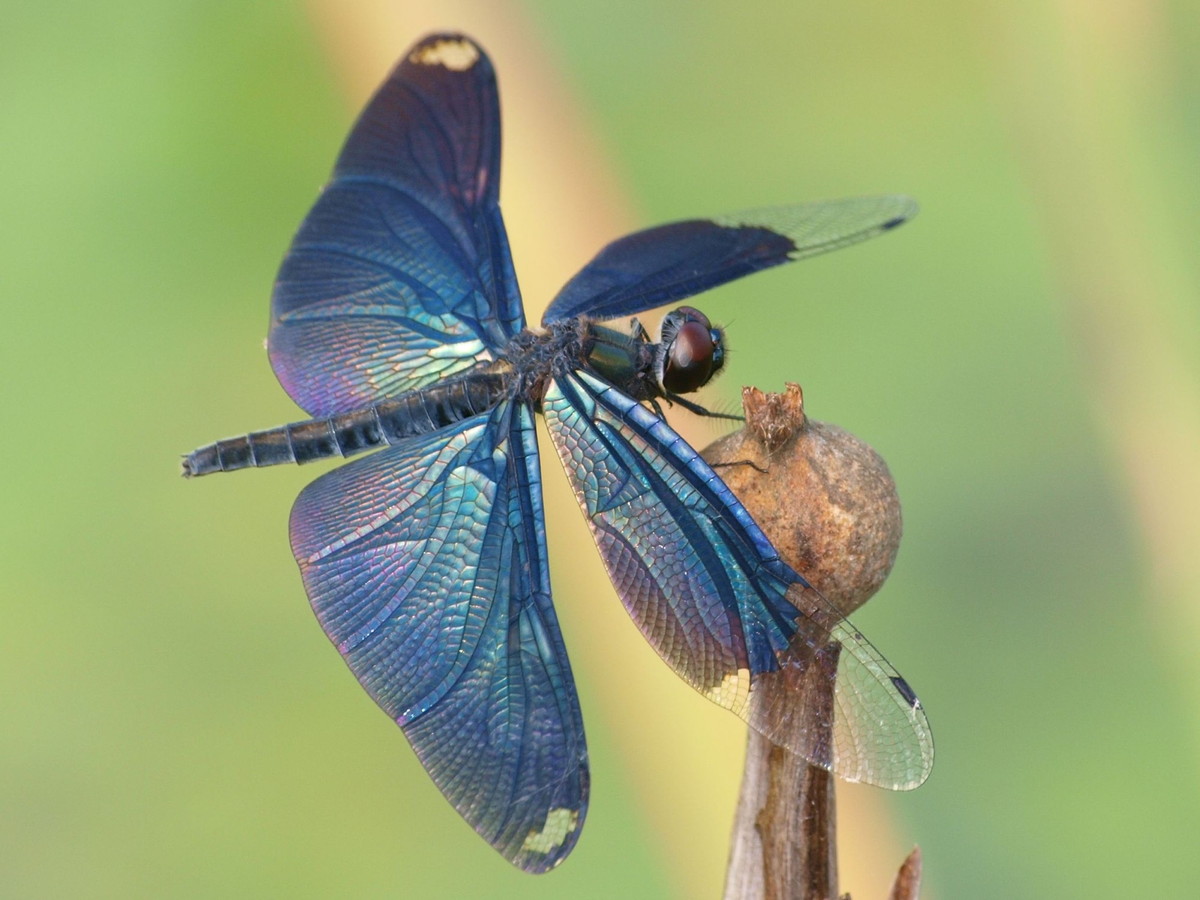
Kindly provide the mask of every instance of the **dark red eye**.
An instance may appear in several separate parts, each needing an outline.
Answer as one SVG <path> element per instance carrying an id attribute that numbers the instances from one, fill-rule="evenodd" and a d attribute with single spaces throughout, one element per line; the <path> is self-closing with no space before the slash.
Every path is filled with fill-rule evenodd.
<path id="1" fill-rule="evenodd" d="M 725 361 L 725 352 L 721 345 L 721 332 L 715 329 L 703 313 L 689 306 L 682 306 L 668 315 L 662 324 L 662 340 L 666 341 L 666 364 L 662 373 L 662 386 L 673 394 L 687 394 L 707 384 Z"/>

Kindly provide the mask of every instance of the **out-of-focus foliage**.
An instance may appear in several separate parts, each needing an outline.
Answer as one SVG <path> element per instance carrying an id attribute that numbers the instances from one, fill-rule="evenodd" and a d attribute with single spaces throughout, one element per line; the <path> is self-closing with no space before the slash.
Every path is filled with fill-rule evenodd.
<path id="1" fill-rule="evenodd" d="M 888 800 L 903 843 L 920 842 L 931 896 L 1186 896 L 1200 878 L 1193 841 L 1200 828 L 1200 678 L 1188 652 L 1199 636 L 1197 575 L 1175 546 L 1197 546 L 1194 518 L 1172 514 L 1200 485 L 1188 404 L 1199 384 L 1198 271 L 1190 245 L 1199 207 L 1197 13 L 1182 3 L 1099 8 L 1015 3 L 682 4 L 645 0 L 574 5 L 532 0 L 512 11 L 568 85 L 627 187 L 640 224 L 780 202 L 903 190 L 922 201 L 921 217 L 882 240 L 725 287 L 697 304 L 729 326 L 732 355 L 719 390 L 730 403 L 739 385 L 802 381 L 810 413 L 864 436 L 889 460 L 905 506 L 906 538 L 890 584 L 856 620 L 922 694 L 938 739 L 938 766 L 924 789 Z M 512 870 L 463 825 L 340 663 L 308 612 L 285 538 L 289 503 L 315 471 L 282 470 L 186 483 L 174 475 L 177 455 L 218 436 L 295 418 L 261 351 L 271 279 L 289 238 L 322 182 L 352 116 L 316 19 L 305 5 L 121 1 L 56 5 L 16 0 L 6 7 L 0 79 L 4 213 L 0 220 L 0 378 L 6 399 L 0 609 L 0 893 L 9 896 L 717 896 L 737 771 L 722 761 L 678 809 L 661 807 L 678 736 L 711 715 L 733 734 L 741 727 L 678 687 L 678 710 L 645 703 L 638 679 L 673 675 L 587 641 L 620 613 L 606 583 L 582 584 L 570 565 L 554 570 L 594 754 L 593 808 L 579 848 L 561 870 L 537 880 Z M 551 525 L 552 560 L 591 554 L 553 541 L 587 541 L 574 520 Z M 472 3 L 460 2 L 443 23 L 474 33 Z M 500 76 L 525 62 L 492 47 Z M 842 852 L 871 856 L 847 833 Z M 395 34 L 396 55 L 419 35 Z"/>

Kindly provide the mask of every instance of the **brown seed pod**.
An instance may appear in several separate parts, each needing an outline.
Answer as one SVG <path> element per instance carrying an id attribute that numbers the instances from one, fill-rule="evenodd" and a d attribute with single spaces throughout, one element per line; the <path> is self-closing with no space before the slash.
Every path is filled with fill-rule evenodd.
<path id="1" fill-rule="evenodd" d="M 782 394 L 766 393 L 752 387 L 742 389 L 746 427 L 711 444 L 702 454 L 753 516 L 785 561 L 809 580 L 844 616 L 856 609 L 878 590 L 893 566 L 901 538 L 901 510 L 895 486 L 885 461 L 868 445 L 837 426 L 808 419 L 803 410 L 803 396 L 800 386 L 790 382 Z"/>

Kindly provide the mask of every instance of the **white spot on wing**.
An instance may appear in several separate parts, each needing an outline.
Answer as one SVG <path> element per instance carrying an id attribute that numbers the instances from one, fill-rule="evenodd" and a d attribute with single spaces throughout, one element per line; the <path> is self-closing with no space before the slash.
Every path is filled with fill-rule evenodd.
<path id="1" fill-rule="evenodd" d="M 522 850 L 544 854 L 548 854 L 562 845 L 568 835 L 576 829 L 579 815 L 578 810 L 571 810 L 564 808 L 556 808 L 549 811 L 542 831 L 531 830 L 523 843 Z"/>
<path id="2" fill-rule="evenodd" d="M 464 71 L 472 67 L 479 60 L 479 51 L 474 45 L 465 39 L 453 38 L 443 38 L 431 43 L 423 44 L 415 48 L 409 58 L 410 62 L 421 65 L 433 66 L 438 65 L 453 71 Z"/>
<path id="3" fill-rule="evenodd" d="M 749 696 L 750 684 L 750 673 L 748 669 L 740 668 L 735 672 L 727 673 L 720 683 L 704 692 L 706 697 L 726 709 L 742 709 Z"/>

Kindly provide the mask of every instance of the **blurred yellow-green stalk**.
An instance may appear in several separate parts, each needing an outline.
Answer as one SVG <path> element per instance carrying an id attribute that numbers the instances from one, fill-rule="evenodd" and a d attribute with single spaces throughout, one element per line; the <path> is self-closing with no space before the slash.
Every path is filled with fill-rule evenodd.
<path id="1" fill-rule="evenodd" d="M 430 28 L 465 29 L 489 48 L 499 72 L 507 141 L 502 197 L 531 319 L 566 278 L 606 241 L 637 226 L 760 205 L 889 191 L 917 196 L 922 216 L 885 239 L 734 284 L 696 302 L 730 329 L 731 359 L 709 402 L 731 406 L 741 385 L 802 381 L 809 412 L 867 438 L 889 461 L 905 504 L 906 538 L 890 584 L 855 620 L 920 692 L 939 740 L 937 768 L 925 787 L 905 796 L 849 786 L 840 791 L 842 887 L 863 898 L 881 895 L 911 843 L 924 849 L 927 898 L 1187 896 L 1200 884 L 1200 345 L 1200 177 L 1200 8 L 1185 2 L 682 3 L 665 0 L 239 3 L 132 0 L 57 4 L 8 0 L 0 65 L 0 379 L 4 401 L 0 605 L 0 897 L 719 897 L 744 730 L 663 668 L 621 612 L 552 458 L 545 476 L 555 593 L 584 702 L 594 778 L 588 829 L 562 869 L 536 879 L 514 870 L 469 831 L 428 780 L 398 732 L 361 692 L 311 618 L 286 540 L 290 501 L 318 471 L 281 469 L 187 483 L 176 476 L 178 455 L 214 438 L 297 418 L 261 352 L 273 273 L 360 104 L 403 49 Z M 718 434 L 711 424 L 680 423 L 697 444 Z"/>

